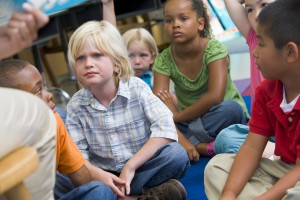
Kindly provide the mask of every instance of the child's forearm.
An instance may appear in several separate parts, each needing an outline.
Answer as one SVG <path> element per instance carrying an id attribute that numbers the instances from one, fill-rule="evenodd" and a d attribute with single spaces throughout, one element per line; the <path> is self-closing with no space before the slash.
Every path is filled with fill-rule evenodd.
<path id="1" fill-rule="evenodd" d="M 284 176 L 278 180 L 274 186 L 266 192 L 257 198 L 256 200 L 271 199 L 282 199 L 286 194 L 288 189 L 293 188 L 300 179 L 300 165 L 296 165 L 295 167 Z"/>
<path id="2" fill-rule="evenodd" d="M 109 21 L 109 22 L 115 26 L 116 26 L 116 16 L 114 8 L 114 1 L 112 0 L 108 1 L 102 1 L 103 11 L 103 20 Z"/>
<path id="3" fill-rule="evenodd" d="M 222 196 L 234 195 L 236 198 L 245 186 L 255 171 L 260 162 L 262 153 L 265 146 L 267 142 L 267 138 L 253 133 L 249 133 L 247 138 L 245 142 L 236 156 L 235 160 L 232 166 L 227 180 L 224 188 L 222 192 Z"/>
<path id="4" fill-rule="evenodd" d="M 131 169 L 135 170 L 137 169 L 153 157 L 154 154 L 156 153 L 158 149 L 167 144 L 171 142 L 172 140 L 165 138 L 150 138 L 138 152 L 126 163 Z"/>

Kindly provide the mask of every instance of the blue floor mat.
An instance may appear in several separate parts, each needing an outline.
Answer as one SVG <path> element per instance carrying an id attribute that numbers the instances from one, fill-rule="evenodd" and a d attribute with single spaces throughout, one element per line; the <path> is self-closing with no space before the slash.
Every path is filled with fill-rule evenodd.
<path id="1" fill-rule="evenodd" d="M 187 200 L 207 200 L 207 198 L 204 191 L 204 169 L 210 158 L 203 157 L 199 159 L 199 162 L 192 164 L 191 165 L 185 176 L 180 180 L 183 185 L 185 186 L 187 193 Z"/>

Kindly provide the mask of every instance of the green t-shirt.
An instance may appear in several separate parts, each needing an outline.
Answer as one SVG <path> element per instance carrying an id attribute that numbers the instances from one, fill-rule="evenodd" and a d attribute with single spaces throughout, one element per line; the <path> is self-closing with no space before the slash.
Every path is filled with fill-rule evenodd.
<path id="1" fill-rule="evenodd" d="M 201 70 L 195 79 L 191 80 L 179 71 L 172 55 L 171 46 L 164 50 L 161 54 L 157 56 L 154 67 L 154 71 L 166 76 L 169 76 L 174 83 L 175 92 L 178 100 L 179 110 L 182 110 L 188 107 L 198 100 L 208 89 L 208 80 L 209 76 L 208 65 L 212 62 L 225 57 L 229 54 L 227 51 L 226 46 L 215 39 L 211 39 L 206 46 L 203 58 Z M 225 95 L 223 100 L 233 100 L 239 103 L 243 108 L 248 118 L 250 118 L 244 101 L 231 79 L 230 72 L 230 66 L 228 66 L 227 72 L 227 82 Z"/>

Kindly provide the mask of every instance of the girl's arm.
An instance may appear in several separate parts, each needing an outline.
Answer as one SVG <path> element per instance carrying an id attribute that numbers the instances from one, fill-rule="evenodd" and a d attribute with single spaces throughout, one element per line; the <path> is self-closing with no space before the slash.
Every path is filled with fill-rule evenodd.
<path id="1" fill-rule="evenodd" d="M 154 80 L 153 83 L 153 88 L 152 90 L 155 95 L 158 95 L 159 91 L 169 91 L 170 77 L 163 75 L 155 71 L 153 73 Z"/>
<path id="2" fill-rule="evenodd" d="M 261 156 L 268 141 L 268 138 L 254 133 L 250 132 L 247 137 L 244 143 L 237 154 L 232 166 L 220 199 L 234 199 L 237 197 L 254 173 L 261 159 Z"/>
<path id="3" fill-rule="evenodd" d="M 226 8 L 232 20 L 237 28 L 246 39 L 248 34 L 248 33 L 251 27 L 251 26 L 248 19 L 248 14 L 245 8 L 242 4 L 244 3 L 244 0 L 224 0 Z"/>
<path id="4" fill-rule="evenodd" d="M 209 74 L 208 85 L 208 89 L 207 91 L 200 99 L 190 106 L 183 110 L 174 114 L 174 118 L 173 116 L 175 122 L 179 122 L 191 120 L 202 116 L 209 111 L 212 107 L 217 105 L 221 103 L 223 101 L 225 93 L 226 88 L 227 76 L 227 68 L 229 60 L 227 56 L 223 58 L 212 62 L 208 65 Z"/>
<path id="5" fill-rule="evenodd" d="M 105 20 L 109 22 L 115 26 L 116 26 L 116 16 L 114 8 L 114 1 L 112 0 L 102 0 L 102 5 L 103 9 L 102 14 L 103 12 L 103 20 Z"/>
<path id="6" fill-rule="evenodd" d="M 266 192 L 260 196 L 254 199 L 257 200 L 278 199 L 282 199 L 285 195 L 287 191 L 289 188 L 293 188 L 300 179 L 300 160 L 298 157 L 295 167 L 285 175 L 277 181 L 275 185 Z"/>

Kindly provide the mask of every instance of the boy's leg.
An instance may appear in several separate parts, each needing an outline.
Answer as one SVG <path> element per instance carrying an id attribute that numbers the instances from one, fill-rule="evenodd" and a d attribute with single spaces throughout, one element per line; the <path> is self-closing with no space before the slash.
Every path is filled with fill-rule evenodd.
<path id="1" fill-rule="evenodd" d="M 115 194 L 112 191 L 105 183 L 98 181 L 93 181 L 91 182 L 76 188 L 71 191 L 60 199 L 61 200 L 77 200 L 81 199 L 88 200 L 97 200 L 95 199 L 104 200 L 116 200 L 117 198 Z"/>
<path id="2" fill-rule="evenodd" d="M 237 199 L 243 200 L 244 199 L 253 199 L 261 194 L 265 192 L 269 189 L 275 184 L 278 179 L 288 172 L 291 168 L 291 166 L 279 160 L 275 161 L 263 158 L 260 163 L 260 164 L 252 177 L 245 186 L 239 195 Z M 205 169 L 204 176 L 205 191 L 208 199 L 219 199 L 223 189 L 226 181 L 233 162 L 236 154 L 219 154 L 210 160 Z"/>
<path id="3" fill-rule="evenodd" d="M 187 170 L 190 165 L 188 157 L 186 152 L 180 144 L 176 142 L 172 142 L 159 149 L 154 157 L 139 168 L 136 172 L 131 184 L 131 194 L 137 195 L 144 193 L 144 189 L 153 187 L 161 184 L 171 179 L 178 179 L 184 176 Z"/>
<path id="4" fill-rule="evenodd" d="M 40 163 L 38 169 L 24 181 L 34 199 L 42 200 L 45 199 L 53 199 L 53 190 L 55 179 L 55 161 L 56 129 L 56 121 L 53 113 L 43 101 L 31 94 L 18 90 L 4 88 L 0 88 L 0 108 L 1 112 L 0 119 L 1 123 L 0 130 L 0 157 L 2 157 L 14 150 L 22 146 L 29 146 L 35 148 L 38 154 Z"/>
<path id="5" fill-rule="evenodd" d="M 74 187 L 71 181 L 68 176 L 64 174 L 60 174 L 59 172 L 56 172 L 56 177 L 54 191 L 54 196 L 56 200 L 61 198 L 68 193 L 74 189 Z"/>

